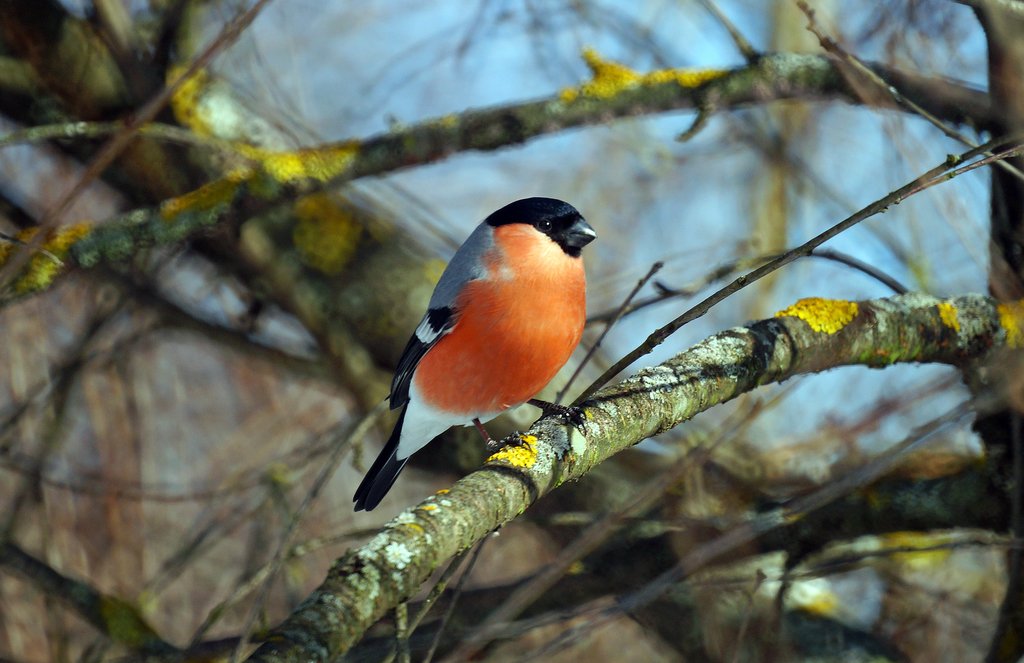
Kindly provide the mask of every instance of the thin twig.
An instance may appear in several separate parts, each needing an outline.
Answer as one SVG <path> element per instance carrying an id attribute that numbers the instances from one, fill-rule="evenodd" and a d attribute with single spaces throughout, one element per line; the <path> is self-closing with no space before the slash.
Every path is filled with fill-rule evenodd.
<path id="1" fill-rule="evenodd" d="M 1024 149 L 1017 136 L 994 139 L 956 156 L 950 155 L 944 162 L 899 188 L 882 197 L 802 244 L 729 283 L 712 294 L 667 324 L 653 332 L 644 342 L 613 365 L 577 398 L 573 405 L 583 402 L 616 375 L 638 359 L 648 354 L 684 325 L 703 316 L 713 307 L 742 289 L 803 256 L 808 255 L 817 247 L 868 218 L 886 211 L 890 206 L 898 204 L 913 195 L 989 163 L 1019 155 Z M 1008 149 L 962 167 L 954 168 L 959 164 L 989 153 L 993 148 L 1012 143 Z"/>
<path id="2" fill-rule="evenodd" d="M 458 570 L 462 563 L 475 548 L 467 548 L 454 557 L 444 572 L 420 606 L 419 610 L 410 625 L 410 634 L 416 629 L 428 613 L 431 608 L 447 587 L 447 585 Z"/>
<path id="3" fill-rule="evenodd" d="M 420 605 L 418 611 L 408 626 L 406 638 L 410 638 L 437 600 L 443 593 L 451 579 L 462 565 L 463 561 L 474 551 L 476 547 L 468 547 L 453 557 L 444 571 L 427 596 Z M 397 653 L 397 646 L 380 663 L 392 663 Z"/>
<path id="4" fill-rule="evenodd" d="M 621 598 L 611 606 L 600 600 L 591 601 L 580 613 L 589 616 L 578 626 L 564 631 L 539 653 L 543 657 L 571 645 L 585 632 L 599 627 L 624 614 L 633 613 L 657 599 L 677 583 L 731 551 L 753 542 L 766 533 L 784 527 L 881 477 L 910 452 L 934 437 L 938 433 L 980 409 L 991 407 L 993 398 L 964 402 L 936 419 L 915 429 L 908 437 L 855 472 L 836 480 L 805 497 L 795 499 L 785 507 L 762 514 L 725 532 L 717 538 L 699 546 L 686 555 L 676 564 L 639 589 Z"/>
<path id="5" fill-rule="evenodd" d="M 660 281 L 655 281 L 654 285 L 659 290 L 658 294 L 643 299 L 622 309 L 622 318 L 653 305 L 675 298 L 692 296 L 704 289 L 711 283 L 723 279 L 740 268 L 758 265 L 779 257 L 784 254 L 775 253 L 749 258 L 742 258 L 728 262 L 716 268 L 692 284 L 682 287 L 671 287 Z M 815 249 L 808 257 L 834 261 L 860 271 L 866 275 L 877 280 L 898 294 L 905 294 L 909 289 L 894 277 L 876 267 L 847 254 L 830 249 Z M 619 308 L 596 314 L 588 318 L 587 323 L 607 322 L 619 314 Z"/>
<path id="6" fill-rule="evenodd" d="M 751 587 L 747 588 L 744 592 L 744 604 L 742 615 L 742 619 L 739 630 L 735 637 L 735 647 L 731 661 L 733 663 L 739 663 L 742 659 L 742 644 L 747 632 L 752 615 L 754 611 L 754 597 L 766 578 L 765 574 L 759 569 L 757 569 L 754 581 Z"/>
<path id="7" fill-rule="evenodd" d="M 760 55 L 760 54 L 744 36 L 735 25 L 717 6 L 712 0 L 700 0 L 700 4 L 720 23 L 730 36 L 738 50 L 748 63 L 754 63 Z"/>
<path id="8" fill-rule="evenodd" d="M 577 378 L 599 348 L 614 325 L 620 320 L 627 310 L 631 302 L 647 282 L 664 266 L 663 262 L 659 261 L 654 263 L 646 275 L 639 280 L 610 319 L 597 339 L 587 352 L 569 379 L 556 395 L 555 403 L 560 403 Z"/>
<path id="9" fill-rule="evenodd" d="M 248 643 L 258 615 L 268 596 L 273 580 L 286 560 L 289 547 L 301 521 L 335 471 L 343 456 L 351 447 L 355 440 L 365 435 L 376 421 L 379 416 L 387 410 L 386 401 L 382 401 L 359 422 L 348 435 L 338 440 L 306 495 L 293 515 L 279 542 L 272 559 L 270 570 L 267 577 L 250 607 L 241 631 L 241 637 L 230 659 L 233 663 L 238 660 Z"/>
<path id="10" fill-rule="evenodd" d="M 892 98 L 895 103 L 918 115 L 937 128 L 948 137 L 972 148 L 978 147 L 978 143 L 963 133 L 943 122 L 918 104 L 907 98 L 893 85 L 855 56 L 844 49 L 834 40 L 818 27 L 815 10 L 802 0 L 797 0 L 797 5 L 808 19 L 807 29 L 817 37 L 822 48 L 838 58 L 862 75 L 880 90 Z M 1024 180 L 1024 174 L 1014 165 L 1005 161 L 1000 161 L 999 166 L 1019 179 Z M 856 87 L 851 82 L 851 88 L 856 94 Z M 842 67 L 838 70 L 843 73 Z"/>
<path id="11" fill-rule="evenodd" d="M 62 417 L 66 414 L 68 395 L 75 378 L 84 366 L 84 359 L 91 344 L 97 340 L 108 325 L 128 301 L 120 297 L 108 306 L 95 312 L 59 374 L 55 377 L 52 392 L 54 419 L 46 431 L 38 454 L 23 471 L 23 482 L 6 508 L 0 527 L 0 543 L 13 537 L 24 507 L 32 494 L 41 491 L 44 470 L 51 457 L 64 441 L 60 425 Z M 19 415 L 27 410 L 17 410 L 15 416 Z"/>
<path id="12" fill-rule="evenodd" d="M 423 660 L 423 663 L 430 663 L 440 643 L 441 638 L 445 628 L 454 613 L 454 609 L 460 598 L 466 581 L 476 564 L 487 540 L 495 535 L 493 532 L 491 535 L 482 539 L 476 546 L 472 557 L 467 565 L 465 572 L 462 574 L 456 586 L 451 600 L 444 615 L 441 620 L 431 646 Z"/>
<path id="13" fill-rule="evenodd" d="M 411 663 L 411 656 L 409 646 L 409 635 L 410 633 L 408 615 L 408 602 L 401 602 L 394 608 L 395 620 L 395 645 L 397 652 L 397 660 L 401 663 Z"/>
<path id="14" fill-rule="evenodd" d="M 840 263 L 859 271 L 885 285 L 897 294 L 905 294 L 910 290 L 898 280 L 880 269 L 870 264 L 844 253 L 830 249 L 815 249 L 809 257 L 816 257 Z"/>

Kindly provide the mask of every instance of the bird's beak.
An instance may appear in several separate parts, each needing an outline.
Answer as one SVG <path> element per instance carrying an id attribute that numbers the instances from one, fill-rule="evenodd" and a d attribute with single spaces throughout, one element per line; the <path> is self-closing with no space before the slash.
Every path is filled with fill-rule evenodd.
<path id="1" fill-rule="evenodd" d="M 573 248 L 580 249 L 596 239 L 597 235 L 593 228 L 580 216 L 564 233 L 564 240 L 565 244 Z"/>

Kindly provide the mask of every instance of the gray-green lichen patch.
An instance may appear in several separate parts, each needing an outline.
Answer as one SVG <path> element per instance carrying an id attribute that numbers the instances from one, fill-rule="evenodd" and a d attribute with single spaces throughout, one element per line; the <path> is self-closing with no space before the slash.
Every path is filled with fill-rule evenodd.
<path id="1" fill-rule="evenodd" d="M 404 569 L 413 558 L 413 553 L 404 543 L 392 542 L 386 545 L 383 551 L 383 557 L 390 567 L 399 570 Z"/>

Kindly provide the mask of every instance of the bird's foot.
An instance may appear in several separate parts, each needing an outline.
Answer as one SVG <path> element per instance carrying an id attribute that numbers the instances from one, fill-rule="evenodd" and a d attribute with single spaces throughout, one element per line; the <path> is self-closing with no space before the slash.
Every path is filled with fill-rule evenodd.
<path id="1" fill-rule="evenodd" d="M 537 399 L 530 399 L 528 403 L 542 410 L 544 416 L 553 415 L 559 416 L 568 423 L 578 427 L 582 425 L 587 421 L 586 416 L 582 408 L 571 406 L 566 406 Z"/>
<path id="2" fill-rule="evenodd" d="M 514 431 L 500 440 L 496 441 L 492 440 L 487 443 L 487 447 L 490 451 L 494 452 L 507 447 L 528 449 L 532 444 L 526 440 L 524 435 L 518 431 Z"/>

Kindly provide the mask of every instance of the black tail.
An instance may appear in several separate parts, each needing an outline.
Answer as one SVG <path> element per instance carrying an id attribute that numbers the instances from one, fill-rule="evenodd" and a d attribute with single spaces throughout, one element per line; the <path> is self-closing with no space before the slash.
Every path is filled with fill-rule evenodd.
<path id="1" fill-rule="evenodd" d="M 403 426 L 406 409 L 403 408 L 395 427 L 388 441 L 374 462 L 354 494 L 355 511 L 371 511 L 378 505 L 390 489 L 409 458 L 400 460 L 396 458 L 401 430 Z"/>

